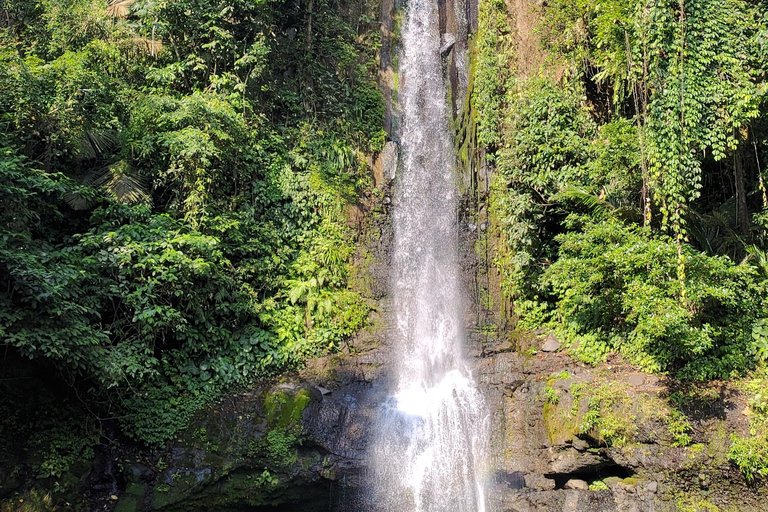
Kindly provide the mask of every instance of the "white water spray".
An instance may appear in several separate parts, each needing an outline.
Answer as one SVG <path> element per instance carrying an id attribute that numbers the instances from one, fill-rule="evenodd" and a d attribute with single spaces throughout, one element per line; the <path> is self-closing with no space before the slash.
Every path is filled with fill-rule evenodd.
<path id="1" fill-rule="evenodd" d="M 393 295 L 395 307 L 395 381 L 391 399 L 381 412 L 371 452 L 372 476 L 369 510 L 385 512 L 487 512 L 483 478 L 487 456 L 488 420 L 485 406 L 464 356 L 463 296 L 458 267 L 457 191 L 453 147 L 448 129 L 449 117 L 440 52 L 441 43 L 437 0 L 409 0 L 403 29 L 400 94 L 402 115 L 400 172 L 397 179 L 394 211 Z"/>

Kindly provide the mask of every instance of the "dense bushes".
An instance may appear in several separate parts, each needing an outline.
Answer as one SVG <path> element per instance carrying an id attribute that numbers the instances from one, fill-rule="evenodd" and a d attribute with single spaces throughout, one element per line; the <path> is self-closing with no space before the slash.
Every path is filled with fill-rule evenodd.
<path id="1" fill-rule="evenodd" d="M 748 381 L 750 435 L 732 435 L 728 458 L 751 481 L 768 476 L 768 434 L 764 391 L 768 341 L 768 273 L 766 267 L 768 200 L 765 183 L 768 140 L 765 44 L 768 27 L 764 3 L 746 0 L 666 2 L 639 0 L 555 0 L 536 6 L 530 1 L 514 12 L 496 0 L 481 0 L 475 48 L 474 107 L 477 113 L 477 138 L 495 171 L 488 199 L 493 231 L 494 260 L 501 275 L 503 292 L 512 299 L 522 327 L 552 329 L 576 357 L 593 364 L 616 352 L 642 369 L 689 381 L 743 376 Z M 668 425 L 677 445 L 689 442 L 688 423 L 672 416 Z"/>
<path id="2" fill-rule="evenodd" d="M 541 279 L 544 291 L 552 295 L 555 306 L 554 316 L 565 339 L 572 343 L 576 353 L 585 360 L 598 361 L 609 350 L 621 351 L 631 361 L 651 372 L 672 372 L 683 378 L 694 379 L 726 378 L 753 365 L 751 326 L 763 310 L 764 284 L 759 283 L 755 271 L 747 265 L 736 265 L 725 257 L 710 257 L 688 248 L 686 254 L 686 298 L 681 298 L 681 286 L 676 274 L 677 250 L 673 240 L 650 236 L 647 230 L 625 226 L 614 219 L 585 225 L 583 230 L 556 236 L 559 247 L 558 259 L 543 272 Z"/>
<path id="3" fill-rule="evenodd" d="M 383 147 L 382 98 L 375 84 L 377 38 L 370 14 L 325 1 L 282 3 L 218 0 L 108 2 L 97 0 L 60 3 L 10 0 L 0 3 L 0 120 L 3 124 L 0 161 L 0 343 L 6 352 L 1 372 L 41 380 L 41 393 L 71 393 L 95 422 L 117 420 L 124 434 L 144 443 L 159 444 L 174 434 L 202 405 L 225 390 L 299 365 L 308 357 L 336 349 L 365 322 L 368 308 L 362 296 L 346 287 L 354 236 L 344 216 L 345 206 L 367 193 L 370 184 L 363 154 Z M 7 411 L 25 407 L 15 394 L 2 392 Z M 18 423 L 20 444 L 31 432 Z"/>

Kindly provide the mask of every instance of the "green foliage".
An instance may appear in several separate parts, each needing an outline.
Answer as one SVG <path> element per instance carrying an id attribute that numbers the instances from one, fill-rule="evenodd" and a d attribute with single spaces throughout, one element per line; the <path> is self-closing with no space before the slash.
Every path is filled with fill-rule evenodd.
<path id="1" fill-rule="evenodd" d="M 752 327 L 752 342 L 750 345 L 750 353 L 760 362 L 764 362 L 768 361 L 768 319 L 761 318 L 756 320 Z"/>
<path id="2" fill-rule="evenodd" d="M 547 403 L 555 405 L 559 403 L 560 398 L 557 392 L 553 387 L 547 386 L 545 389 L 546 401 Z"/>
<path id="3" fill-rule="evenodd" d="M 297 454 L 296 447 L 299 441 L 295 435 L 279 430 L 270 430 L 266 435 L 266 455 L 269 462 L 274 465 L 280 467 L 289 467 L 295 463 L 297 459 Z"/>
<path id="4" fill-rule="evenodd" d="M 505 103 L 504 96 L 509 73 L 508 66 L 511 59 L 508 34 L 509 30 L 504 15 L 504 3 L 496 1 L 479 1 L 479 24 L 473 50 L 473 83 L 472 100 L 474 107 L 478 109 L 477 142 L 484 147 L 494 149 L 501 144 L 499 131 Z"/>
<path id="5" fill-rule="evenodd" d="M 672 446 L 676 446 L 681 447 L 690 445 L 691 441 L 692 426 L 690 424 L 685 414 L 674 408 L 670 408 L 670 412 L 666 419 L 668 430 L 673 439 Z"/>
<path id="6" fill-rule="evenodd" d="M 131 438 L 152 447 L 160 447 L 177 433 L 187 427 L 195 414 L 215 396 L 213 391 L 193 394 L 181 387 L 159 383 L 152 387 L 148 387 L 141 392 L 123 398 L 119 405 L 125 412 L 119 420 L 122 431 Z"/>
<path id="7" fill-rule="evenodd" d="M 478 112 L 478 138 L 496 170 L 490 193 L 489 209 L 498 241 L 494 260 L 501 273 L 503 292 L 512 299 L 525 327 L 534 328 L 550 323 L 583 361 L 598 362 L 616 350 L 650 371 L 671 373 L 687 379 L 719 378 L 746 372 L 765 359 L 766 344 L 762 326 L 766 275 L 761 265 L 765 229 L 749 225 L 763 219 L 765 137 L 765 47 L 766 19 L 757 4 L 744 1 L 647 2 L 639 0 L 556 0 L 541 7 L 538 31 L 549 69 L 529 70 L 531 55 L 519 55 L 516 43 L 533 35 L 514 33 L 516 14 L 499 2 L 481 2 L 475 51 L 475 107 Z M 748 249 L 753 270 L 739 262 Z M 524 68 L 524 75 L 514 72 L 518 65 Z"/>
<path id="8" fill-rule="evenodd" d="M 196 411 L 227 390 L 302 364 L 306 357 L 337 350 L 367 320 L 368 304 L 347 285 L 355 235 L 345 219 L 345 210 L 371 187 L 366 154 L 383 148 L 383 101 L 376 85 L 377 22 L 371 5 L 353 15 L 348 5 L 316 0 L 313 5 L 235 0 L 136 1 L 127 7 L 94 0 L 66 2 L 7 0 L 1 3 L 0 55 L 0 281 L 0 345 L 35 378 L 75 395 L 95 417 L 117 417 L 122 433 L 144 444 L 160 445 L 189 423 Z M 59 475 L 71 461 L 62 455 L 66 442 L 54 432 L 48 437 L 56 442 L 37 474 Z M 86 456 L 87 446 L 72 446 L 73 458 Z"/>
<path id="9" fill-rule="evenodd" d="M 622 446 L 631 441 L 636 431 L 635 418 L 631 411 L 631 401 L 625 389 L 617 383 L 601 385 L 590 391 L 587 398 L 588 408 L 579 427 L 581 433 L 589 435 L 598 441 L 609 446 Z"/>
<path id="10" fill-rule="evenodd" d="M 559 320 L 564 338 L 572 344 L 577 354 L 591 361 L 596 347 L 621 351 L 634 362 L 651 371 L 662 372 L 674 371 L 680 377 L 691 379 L 727 377 L 733 372 L 743 372 L 755 363 L 746 350 L 750 343 L 747 333 L 762 307 L 762 290 L 755 282 L 754 275 L 749 267 L 734 264 L 724 257 L 711 257 L 689 250 L 686 254 L 688 263 L 687 296 L 682 298 L 680 284 L 676 279 L 676 248 L 674 242 L 663 238 L 651 238 L 644 230 L 626 227 L 617 220 L 585 225 L 583 233 L 570 233 L 559 236 L 560 246 L 559 259 L 543 273 L 542 281 L 554 298 L 556 306 L 555 318 Z"/>
<path id="11" fill-rule="evenodd" d="M 749 400 L 749 408 L 750 430 L 749 434 L 744 436 L 737 434 L 731 434 L 731 444 L 728 454 L 728 459 L 740 469 L 748 482 L 768 478 L 768 401 L 765 390 L 768 382 L 768 369 L 761 367 L 742 382 L 743 391 L 752 396 Z"/>
<path id="12" fill-rule="evenodd" d="M 503 243 L 503 252 L 497 255 L 496 262 L 504 272 L 504 288 L 512 296 L 521 296 L 537 270 L 534 261 L 552 256 L 551 235 L 538 228 L 552 217 L 551 202 L 568 181 L 587 178 L 586 163 L 592 150 L 588 140 L 594 136 L 595 127 L 580 104 L 576 88 L 561 90 L 548 81 L 533 81 L 518 93 L 515 104 L 506 123 L 510 139 L 502 150 L 497 154 L 498 172 L 494 179 L 490 212 Z"/>
<path id="13" fill-rule="evenodd" d="M 131 114 L 131 123 L 127 128 L 125 139 L 126 164 L 146 180 L 153 183 L 156 202 L 167 200 L 171 208 L 185 212 L 192 222 L 212 203 L 219 204 L 243 192 L 243 188 L 257 176 L 247 166 L 255 163 L 255 157 L 248 147 L 252 144 L 245 121 L 236 111 L 234 105 L 216 93 L 196 92 L 178 99 L 171 96 L 148 95 L 137 101 Z"/>
<path id="14" fill-rule="evenodd" d="M 74 373 L 98 363 L 98 346 L 106 341 L 108 335 L 98 324 L 98 299 L 93 295 L 95 282 L 82 272 L 76 257 L 70 252 L 57 247 L 48 223 L 63 219 L 61 197 L 68 191 L 77 189 L 73 182 L 61 175 L 45 173 L 30 167 L 25 160 L 6 148 L 0 156 L 0 170 L 3 178 L 0 193 L 3 199 L 0 214 L 3 223 L 0 227 L 0 266 L 3 270 L 1 280 L 4 289 L 0 294 L 0 336 L 7 347 L 12 347 L 25 357 L 32 358 L 42 357 L 65 364 Z"/>
<path id="15" fill-rule="evenodd" d="M 272 487 L 277 485 L 279 481 L 278 478 L 273 475 L 266 469 L 258 476 L 256 481 L 257 485 L 261 487 Z"/>
<path id="16" fill-rule="evenodd" d="M 751 482 L 758 478 L 764 478 L 768 477 L 768 439 L 764 436 L 751 436 L 743 437 L 736 434 L 731 435 L 731 446 L 728 452 L 728 458 L 733 463 L 741 470 L 748 482 Z"/>

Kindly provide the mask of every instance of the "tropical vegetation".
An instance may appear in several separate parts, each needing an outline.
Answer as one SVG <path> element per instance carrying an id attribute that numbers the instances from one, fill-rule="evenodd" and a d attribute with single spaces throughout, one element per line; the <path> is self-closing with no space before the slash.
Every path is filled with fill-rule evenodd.
<path id="1" fill-rule="evenodd" d="M 668 1 L 626 0 L 553 0 L 540 5 L 525 3 L 514 11 L 499 0 L 481 0 L 474 50 L 476 67 L 472 97 L 480 147 L 496 172 L 488 196 L 495 251 L 492 257 L 522 327 L 552 330 L 576 358 L 595 364 L 615 354 L 645 370 L 688 382 L 745 377 L 749 383 L 751 430 L 748 437 L 734 436 L 729 457 L 750 481 L 768 475 L 768 432 L 765 428 L 762 390 L 768 353 L 768 266 L 768 193 L 765 186 L 768 157 L 768 4 L 755 0 L 690 0 Z"/>
<path id="2" fill-rule="evenodd" d="M 0 4 L 0 344 L 0 435 L 3 439 L 0 464 L 32 446 L 31 469 L 37 478 L 60 478 L 80 456 L 88 458 L 105 427 L 144 445 L 159 446 L 186 425 L 193 413 L 224 392 L 296 367 L 308 357 L 336 350 L 346 338 L 365 323 L 369 306 L 362 296 L 347 286 L 356 230 L 347 220 L 349 207 L 371 192 L 367 156 L 383 147 L 383 100 L 375 82 L 378 30 L 367 4 L 311 0 L 307 3 L 272 0 L 3 0 Z"/>

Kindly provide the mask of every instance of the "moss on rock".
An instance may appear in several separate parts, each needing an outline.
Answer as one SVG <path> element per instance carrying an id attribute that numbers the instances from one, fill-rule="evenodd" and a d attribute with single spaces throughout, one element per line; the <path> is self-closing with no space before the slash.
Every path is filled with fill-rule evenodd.
<path id="1" fill-rule="evenodd" d="M 311 391 L 305 387 L 292 394 L 282 390 L 268 394 L 264 402 L 264 411 L 268 426 L 272 429 L 278 428 L 285 429 L 293 425 L 298 425 L 301 420 L 303 411 L 311 401 Z"/>

